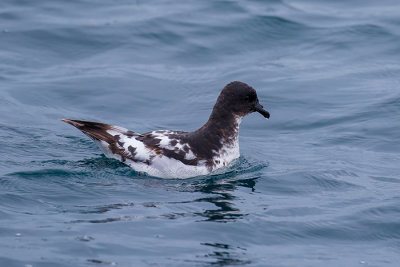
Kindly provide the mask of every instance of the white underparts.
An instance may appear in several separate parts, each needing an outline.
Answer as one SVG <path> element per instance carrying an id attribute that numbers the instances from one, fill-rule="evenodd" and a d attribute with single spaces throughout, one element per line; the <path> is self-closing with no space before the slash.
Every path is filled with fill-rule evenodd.
<path id="1" fill-rule="evenodd" d="M 239 140 L 239 132 L 240 124 L 243 118 L 239 116 L 235 118 L 236 122 L 236 127 L 235 132 L 232 137 L 233 138 L 228 141 L 224 142 L 226 140 L 221 140 L 222 146 L 222 147 L 219 151 L 215 151 L 216 156 L 213 160 L 214 166 L 213 171 L 219 168 L 220 168 L 224 167 L 228 165 L 234 160 L 240 157 Z"/>

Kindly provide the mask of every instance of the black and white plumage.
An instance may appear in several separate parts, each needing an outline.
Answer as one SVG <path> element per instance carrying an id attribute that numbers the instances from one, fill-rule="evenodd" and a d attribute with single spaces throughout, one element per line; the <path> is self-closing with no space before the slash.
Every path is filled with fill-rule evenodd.
<path id="1" fill-rule="evenodd" d="M 223 88 L 208 120 L 201 128 L 191 132 L 160 130 L 139 134 L 121 127 L 101 123 L 67 119 L 61 119 L 74 126 L 93 139 L 107 157 L 117 159 L 128 165 L 138 172 L 144 172 L 152 176 L 163 178 L 186 178 L 208 174 L 228 164 L 240 156 L 239 147 L 239 128 L 242 118 L 248 114 L 256 111 L 269 119 L 269 114 L 259 103 L 256 92 L 253 88 L 244 83 L 236 81 L 230 83 Z"/>

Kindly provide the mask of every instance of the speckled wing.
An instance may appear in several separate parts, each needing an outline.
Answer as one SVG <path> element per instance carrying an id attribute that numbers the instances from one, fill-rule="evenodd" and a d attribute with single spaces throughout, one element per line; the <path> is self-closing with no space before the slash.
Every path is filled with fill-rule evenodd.
<path id="1" fill-rule="evenodd" d="M 195 156 L 187 141 L 185 141 L 186 132 L 161 130 L 140 134 L 131 131 L 124 128 L 107 124 L 94 122 L 75 120 L 64 119 L 62 120 L 74 126 L 93 139 L 107 157 L 114 158 L 128 164 L 137 170 L 140 163 L 147 165 L 151 165 L 152 163 L 160 169 L 165 169 L 170 162 L 167 160 L 169 159 L 178 161 L 187 166 L 196 166 L 203 162 Z M 147 168 L 145 171 L 148 172 Z"/>
<path id="2" fill-rule="evenodd" d="M 136 138 L 141 141 L 150 148 L 155 150 L 156 154 L 177 160 L 187 165 L 191 165 L 195 166 L 199 164 L 199 158 L 193 152 L 187 140 L 187 135 L 188 133 L 180 131 L 159 130 L 146 133 Z"/>

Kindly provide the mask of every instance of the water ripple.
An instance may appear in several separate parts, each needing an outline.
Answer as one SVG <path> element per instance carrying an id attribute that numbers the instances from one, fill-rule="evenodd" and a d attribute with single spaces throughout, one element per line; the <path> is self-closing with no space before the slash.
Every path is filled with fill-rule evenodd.
<path id="1" fill-rule="evenodd" d="M 399 261 L 399 163 L 400 60 L 398 1 L 337 1 L 261 0 L 239 1 L 101 1 L 26 1 L 4 0 L 0 5 L 0 160 L 0 266 L 85 266 L 90 265 L 151 266 L 225 266 L 238 265 L 261 266 L 353 266 L 358 265 L 397 266 Z M 256 89 L 261 103 L 271 112 L 271 120 L 265 122 L 256 114 L 246 117 L 241 128 L 241 159 L 219 173 L 182 180 L 167 180 L 141 175 L 117 161 L 105 158 L 92 141 L 57 119 L 63 117 L 108 122 L 142 132 L 157 129 L 193 130 L 201 126 L 208 117 L 220 89 L 233 79 L 248 82 Z"/>

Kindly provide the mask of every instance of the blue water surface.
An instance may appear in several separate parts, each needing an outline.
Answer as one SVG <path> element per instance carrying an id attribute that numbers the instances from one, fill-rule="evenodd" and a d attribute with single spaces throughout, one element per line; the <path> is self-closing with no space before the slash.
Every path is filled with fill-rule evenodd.
<path id="1" fill-rule="evenodd" d="M 66 1 L 44 0 L 39 1 L 1 0 L 0 5 L 0 267 L 52 266 L 399 266 L 400 249 L 400 1 L 347 0 L 329 1 L 304 0 L 198 1 L 84 0 Z M 242 123 L 240 135 L 241 157 L 226 174 L 180 180 L 166 180 L 142 176 L 117 161 L 105 158 L 91 140 L 72 127 L 57 120 L 64 117 L 110 123 L 141 132 L 159 129 L 192 130 L 201 126 L 207 119 L 221 88 L 234 79 L 249 83 L 258 91 L 260 102 L 272 113 L 269 122 L 258 114 L 249 115 Z"/>

